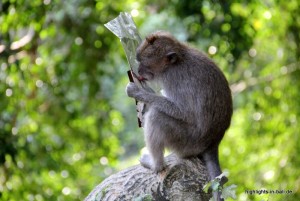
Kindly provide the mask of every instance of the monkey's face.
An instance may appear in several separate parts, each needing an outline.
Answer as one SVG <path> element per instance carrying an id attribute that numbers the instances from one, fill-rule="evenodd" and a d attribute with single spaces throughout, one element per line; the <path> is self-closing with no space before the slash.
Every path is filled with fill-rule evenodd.
<path id="1" fill-rule="evenodd" d="M 150 60 L 150 61 L 146 59 L 147 60 L 143 60 L 139 61 L 139 63 L 138 72 L 141 77 L 142 80 L 152 80 L 156 78 L 161 72 L 162 67 L 160 65 L 159 61 L 154 60 Z"/>
<path id="2" fill-rule="evenodd" d="M 177 61 L 177 55 L 174 50 L 174 42 L 172 38 L 171 40 L 169 35 L 166 35 L 161 32 L 156 33 L 148 36 L 140 45 L 137 49 L 137 60 L 139 64 L 138 72 L 142 80 L 146 79 L 147 80 L 152 80 L 158 77 L 164 73 L 169 67 Z"/>
<path id="3" fill-rule="evenodd" d="M 161 74 L 165 67 L 165 65 L 162 58 L 156 53 L 158 53 L 155 47 L 149 46 L 147 48 L 142 51 L 138 51 L 137 56 L 137 60 L 139 63 L 138 72 L 140 76 L 144 79 L 148 80 L 152 80 L 156 78 L 158 76 L 157 75 Z"/>

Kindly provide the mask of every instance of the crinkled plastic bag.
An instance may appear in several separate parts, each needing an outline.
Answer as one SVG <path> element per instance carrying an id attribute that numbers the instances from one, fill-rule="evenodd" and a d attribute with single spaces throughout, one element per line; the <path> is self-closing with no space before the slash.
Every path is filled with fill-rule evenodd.
<path id="1" fill-rule="evenodd" d="M 125 12 L 121 12 L 119 16 L 105 24 L 103 25 L 106 27 L 120 39 L 123 47 L 125 51 L 126 56 L 131 69 L 137 76 L 138 74 L 138 63 L 136 59 L 136 50 L 138 46 L 141 42 L 142 41 L 137 29 L 137 28 L 130 14 Z M 140 86 L 141 86 L 141 84 L 133 75 L 134 79 L 134 82 Z"/>
<path id="2" fill-rule="evenodd" d="M 125 12 L 121 12 L 119 16 L 105 24 L 103 25 L 106 27 L 120 39 L 126 55 L 131 71 L 136 75 L 138 75 L 138 63 L 136 59 L 136 50 L 141 41 L 142 41 L 135 24 L 130 14 Z M 141 128 L 143 124 L 143 115 L 146 109 L 145 104 L 140 102 L 135 102 L 137 103 L 138 117 L 138 123 Z M 128 74 L 130 80 L 132 81 L 140 87 L 141 87 L 149 91 L 154 92 L 153 91 L 150 87 L 149 88 L 145 82 L 140 82 L 136 77 L 131 75 L 131 73 Z"/>

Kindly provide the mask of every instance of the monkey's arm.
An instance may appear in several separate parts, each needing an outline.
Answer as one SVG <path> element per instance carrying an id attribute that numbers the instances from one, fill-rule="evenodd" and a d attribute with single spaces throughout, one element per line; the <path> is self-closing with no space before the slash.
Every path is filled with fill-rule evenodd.
<path id="1" fill-rule="evenodd" d="M 145 103 L 151 107 L 155 107 L 158 111 L 162 112 L 171 117 L 175 119 L 181 120 L 186 122 L 189 120 L 186 116 L 186 114 L 180 106 L 171 101 L 167 98 L 162 96 L 159 96 L 153 93 L 147 91 L 139 87 L 133 83 L 129 83 L 126 88 L 126 91 L 128 96 L 136 99 L 137 100 Z"/>

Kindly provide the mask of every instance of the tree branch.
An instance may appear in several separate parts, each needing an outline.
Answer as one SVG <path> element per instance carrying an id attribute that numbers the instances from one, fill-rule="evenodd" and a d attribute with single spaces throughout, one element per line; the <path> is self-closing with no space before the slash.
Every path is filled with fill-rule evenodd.
<path id="1" fill-rule="evenodd" d="M 106 179 L 96 187 L 92 191 L 84 201 L 106 201 L 129 200 L 154 200 L 165 201 L 169 200 L 173 201 L 180 200 L 187 200 L 208 201 L 212 195 L 203 192 L 202 188 L 208 180 L 207 172 L 204 163 L 199 158 L 181 159 L 178 158 L 173 154 L 165 158 L 167 168 L 159 174 L 156 174 L 140 165 L 137 165 L 124 170 L 112 175 Z"/>

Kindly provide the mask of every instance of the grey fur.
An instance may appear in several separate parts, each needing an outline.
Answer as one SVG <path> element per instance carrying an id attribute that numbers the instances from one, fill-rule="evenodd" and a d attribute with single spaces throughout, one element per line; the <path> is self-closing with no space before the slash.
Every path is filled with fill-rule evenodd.
<path id="1" fill-rule="evenodd" d="M 148 92 L 138 87 L 133 83 L 129 83 L 126 89 L 128 96 L 145 103 L 148 109 L 145 115 L 144 132 L 146 145 L 150 152 L 150 156 L 142 156 L 140 161 L 142 165 L 156 172 L 162 171 L 164 167 L 163 156 L 164 148 L 169 148 L 173 151 L 180 157 L 201 156 L 206 163 L 211 179 L 221 174 L 221 171 L 218 158 L 218 146 L 230 124 L 232 113 L 232 99 L 230 90 L 227 80 L 221 71 L 212 60 L 202 53 L 179 42 L 167 32 L 155 32 L 147 37 L 137 49 L 137 57 L 140 63 L 139 70 L 140 75 L 148 79 L 159 83 L 164 92 L 164 96 Z"/>

